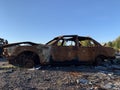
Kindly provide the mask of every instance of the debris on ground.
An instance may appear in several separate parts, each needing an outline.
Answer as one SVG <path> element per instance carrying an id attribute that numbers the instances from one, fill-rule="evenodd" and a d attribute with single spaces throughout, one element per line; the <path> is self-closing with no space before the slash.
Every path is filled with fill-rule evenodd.
<path id="1" fill-rule="evenodd" d="M 91 66 L 84 66 L 86 65 L 76 66 L 59 67 L 47 66 L 41 67 L 39 66 L 29 69 L 22 68 L 10 66 L 9 65 L 7 62 L 0 62 L 1 63 L 0 66 L 0 81 L 1 79 L 0 85 L 0 89 L 3 90 L 120 90 L 120 65 L 115 63 L 111 65 Z"/>

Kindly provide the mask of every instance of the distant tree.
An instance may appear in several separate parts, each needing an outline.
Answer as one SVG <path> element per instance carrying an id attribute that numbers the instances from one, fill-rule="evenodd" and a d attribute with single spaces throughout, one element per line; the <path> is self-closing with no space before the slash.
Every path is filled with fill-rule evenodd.
<path id="1" fill-rule="evenodd" d="M 107 44 L 107 46 L 112 47 L 113 47 L 113 44 L 110 40 Z"/>
<path id="2" fill-rule="evenodd" d="M 83 40 L 85 41 L 81 41 L 82 46 L 91 46 L 91 44 L 90 40 Z"/>
<path id="3" fill-rule="evenodd" d="M 116 39 L 115 46 L 115 47 L 120 48 L 120 36 Z"/>
<path id="4" fill-rule="evenodd" d="M 120 50 L 120 36 L 113 41 L 109 41 L 107 44 L 107 46 L 113 47 L 114 48 L 118 50 L 119 48 Z"/>

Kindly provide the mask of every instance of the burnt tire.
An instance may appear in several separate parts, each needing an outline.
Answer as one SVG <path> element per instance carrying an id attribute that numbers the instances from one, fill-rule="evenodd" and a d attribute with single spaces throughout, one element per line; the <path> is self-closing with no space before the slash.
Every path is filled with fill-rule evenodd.
<path id="1" fill-rule="evenodd" d="M 94 65 L 98 66 L 96 65 L 102 65 L 104 61 L 104 58 L 101 56 L 97 56 L 99 57 L 96 57 L 94 64 Z"/>
<path id="2" fill-rule="evenodd" d="M 31 68 L 35 66 L 34 61 L 35 60 L 30 59 L 28 60 L 26 60 L 23 66 L 23 67 L 27 68 Z"/>
<path id="3" fill-rule="evenodd" d="M 21 54 L 17 56 L 16 61 L 17 65 L 21 67 L 27 68 L 31 68 L 35 66 L 36 64 L 36 54 L 31 52 L 23 52 L 25 53 L 21 53 Z"/>

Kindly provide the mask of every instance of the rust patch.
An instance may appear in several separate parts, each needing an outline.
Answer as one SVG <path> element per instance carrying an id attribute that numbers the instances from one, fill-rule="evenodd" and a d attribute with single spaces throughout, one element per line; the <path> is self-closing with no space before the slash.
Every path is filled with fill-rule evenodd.
<path id="1" fill-rule="evenodd" d="M 40 60 L 41 64 L 48 63 L 49 63 L 50 59 L 50 56 L 51 46 L 47 46 L 39 45 L 37 46 L 39 57 L 40 55 Z"/>

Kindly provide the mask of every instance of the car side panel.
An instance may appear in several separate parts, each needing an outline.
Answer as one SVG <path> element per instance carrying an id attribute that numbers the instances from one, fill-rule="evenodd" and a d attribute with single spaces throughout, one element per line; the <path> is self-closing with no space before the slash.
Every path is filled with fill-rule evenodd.
<path id="1" fill-rule="evenodd" d="M 39 45 L 37 47 L 38 54 L 40 58 L 40 63 L 43 64 L 49 64 L 50 62 L 50 58 L 51 52 L 50 54 L 51 50 L 51 46 Z"/>
<path id="2" fill-rule="evenodd" d="M 9 62 L 14 62 L 14 60 L 18 55 L 22 53 L 30 51 L 28 52 L 32 52 L 38 55 L 39 57 L 40 63 L 44 65 L 44 64 L 48 64 L 50 61 L 50 56 L 51 46 L 47 46 L 39 44 L 40 45 L 32 46 L 22 46 L 16 47 L 9 57 Z"/>
<path id="3" fill-rule="evenodd" d="M 93 61 L 95 59 L 96 55 L 96 49 L 93 47 L 79 47 L 78 50 L 78 57 L 79 61 Z"/>
<path id="4" fill-rule="evenodd" d="M 58 62 L 69 61 L 77 59 L 77 47 L 73 46 L 52 46 L 51 52 L 52 58 L 52 59 L 57 62 L 58 60 Z"/>

